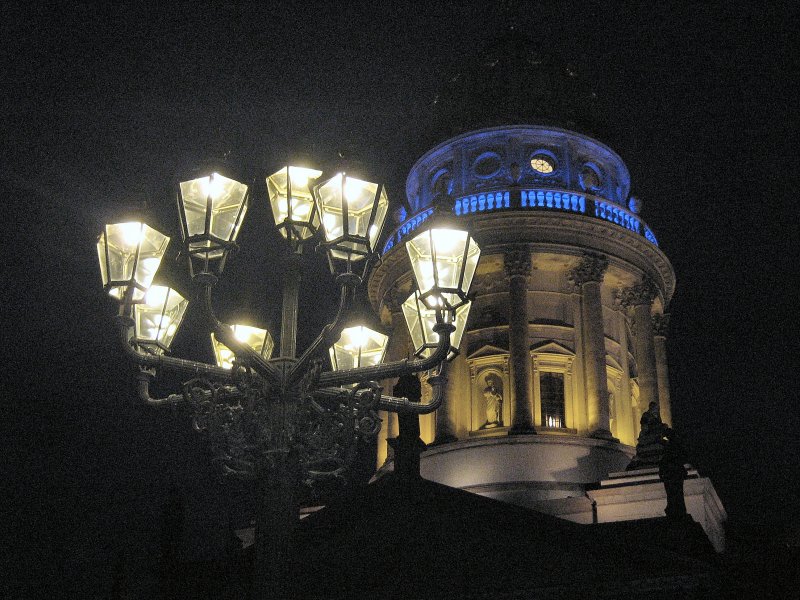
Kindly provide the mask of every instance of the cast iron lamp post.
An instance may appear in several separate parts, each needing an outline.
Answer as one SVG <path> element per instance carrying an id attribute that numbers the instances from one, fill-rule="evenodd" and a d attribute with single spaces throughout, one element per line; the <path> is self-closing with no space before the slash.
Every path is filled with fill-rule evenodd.
<path id="1" fill-rule="evenodd" d="M 463 330 L 469 305 L 467 294 L 480 251 L 468 233 L 450 228 L 430 228 L 410 242 L 409 254 L 420 289 L 403 306 L 417 351 L 413 358 L 383 364 L 387 337 L 361 326 L 345 328 L 346 316 L 357 288 L 377 255 L 374 249 L 389 207 L 384 187 L 340 173 L 323 180 L 321 171 L 288 166 L 267 178 L 267 190 L 276 225 L 291 249 L 283 299 L 279 358 L 270 358 L 274 346 L 268 331 L 242 325 L 227 326 L 216 319 L 210 294 L 236 241 L 250 198 L 250 187 L 218 171 L 178 183 L 176 191 L 183 245 L 198 304 L 212 336 L 217 365 L 176 358 L 166 354 L 189 302 L 171 288 L 151 285 L 170 238 L 142 223 L 123 223 L 106 226 L 97 244 L 104 287 L 120 304 L 117 326 L 127 355 L 139 366 L 138 389 L 140 398 L 151 407 L 185 403 L 191 408 L 194 429 L 206 435 L 217 466 L 225 474 L 256 480 L 259 488 L 255 545 L 254 597 L 278 598 L 285 593 L 284 568 L 292 526 L 298 520 L 297 494 L 301 484 L 343 476 L 354 456 L 357 439 L 376 435 L 380 428 L 379 410 L 422 415 L 436 410 L 443 400 L 447 359 L 452 355 Z M 337 315 L 298 358 L 295 351 L 301 254 L 311 244 L 325 248 L 340 291 Z M 425 404 L 383 394 L 378 380 L 427 371 L 433 399 Z M 175 371 L 189 377 L 181 393 L 153 399 L 148 387 L 159 368 Z M 326 370 L 321 356 L 329 348 L 333 370 Z"/>

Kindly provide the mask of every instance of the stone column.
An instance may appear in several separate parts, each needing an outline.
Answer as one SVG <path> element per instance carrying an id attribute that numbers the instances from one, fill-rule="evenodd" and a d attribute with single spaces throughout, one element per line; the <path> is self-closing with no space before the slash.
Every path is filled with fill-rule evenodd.
<path id="1" fill-rule="evenodd" d="M 531 270 L 531 251 L 526 247 L 507 251 L 504 257 L 504 268 L 509 281 L 509 303 L 508 308 L 509 348 L 512 387 L 513 391 L 512 423 L 509 431 L 510 435 L 535 433 L 532 423 L 530 386 L 531 378 L 531 364 L 529 351 L 527 298 L 528 280 Z"/>
<path id="2" fill-rule="evenodd" d="M 669 314 L 657 314 L 652 316 L 652 320 L 654 335 L 654 344 L 657 376 L 660 413 L 661 421 L 672 426 L 670 394 L 668 368 L 666 346 L 666 335 L 669 323 Z"/>
<path id="3" fill-rule="evenodd" d="M 568 275 L 570 281 L 580 289 L 581 299 L 581 324 L 582 328 L 585 382 L 587 406 L 587 428 L 592 437 L 613 439 L 609 427 L 609 398 L 605 354 L 605 339 L 601 295 L 601 283 L 608 265 L 608 260 L 605 256 L 594 254 L 585 254 L 574 269 Z"/>
<path id="4" fill-rule="evenodd" d="M 620 303 L 632 311 L 633 319 L 634 347 L 637 365 L 638 381 L 640 392 L 639 404 L 642 413 L 648 409 L 650 402 L 659 403 L 659 395 L 653 326 L 651 318 L 651 305 L 657 294 L 657 289 L 654 283 L 648 278 L 643 278 L 641 282 L 629 288 L 620 290 L 619 295 Z"/>
<path id="5" fill-rule="evenodd" d="M 622 442 L 631 445 L 636 445 L 635 421 L 632 409 L 631 394 L 630 371 L 627 328 L 625 310 L 621 308 L 617 311 L 618 325 L 618 332 L 620 347 L 620 364 L 623 371 L 620 388 L 621 397 L 617 407 L 622 409 L 618 417 L 617 435 Z"/>

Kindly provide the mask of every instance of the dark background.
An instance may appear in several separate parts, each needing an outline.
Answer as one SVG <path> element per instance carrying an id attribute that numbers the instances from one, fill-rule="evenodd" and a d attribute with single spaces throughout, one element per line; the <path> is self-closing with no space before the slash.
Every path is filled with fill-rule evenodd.
<path id="1" fill-rule="evenodd" d="M 584 59 L 616 128 L 614 148 L 630 167 L 633 193 L 643 199 L 643 215 L 676 269 L 678 285 L 672 304 L 669 344 L 674 424 L 687 439 L 692 463 L 711 478 L 731 518 L 731 532 L 796 541 L 800 512 L 798 458 L 797 326 L 797 108 L 788 88 L 798 73 L 796 55 L 789 53 L 797 16 L 762 5 L 682 8 L 596 3 L 263 3 L 257 6 L 190 7 L 182 5 L 152 13 L 137 7 L 8 8 L 2 21 L 2 174 L 3 472 L 3 562 L 15 569 L 24 564 L 45 578 L 125 552 L 133 556 L 157 552 L 160 513 L 171 485 L 187 491 L 186 556 L 205 558 L 221 551 L 229 505 L 244 502 L 233 489 L 220 487 L 184 412 L 150 410 L 135 404 L 133 373 L 113 338 L 113 304 L 102 293 L 94 245 L 102 224 L 145 210 L 150 224 L 177 239 L 179 235 L 169 184 L 183 170 L 222 153 L 260 176 L 273 171 L 301 148 L 321 163 L 334 164 L 340 155 L 365 164 L 372 175 L 387 182 L 393 202 L 404 197 L 404 178 L 414 160 L 428 148 L 425 127 L 436 94 L 482 45 L 512 24 L 555 54 Z M 266 205 L 255 205 L 244 223 L 240 252 L 230 262 L 217 294 L 223 319 L 242 316 L 277 333 L 281 251 Z M 332 285 L 322 265 L 311 270 L 314 283 L 303 296 L 301 348 L 328 317 Z M 175 355 L 212 360 L 192 307 L 175 344 Z M 158 278 L 189 290 L 173 241 Z"/>

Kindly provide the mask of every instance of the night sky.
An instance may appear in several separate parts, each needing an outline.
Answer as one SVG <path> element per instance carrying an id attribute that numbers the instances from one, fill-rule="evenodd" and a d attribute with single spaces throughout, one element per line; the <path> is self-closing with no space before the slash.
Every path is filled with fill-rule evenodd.
<path id="1" fill-rule="evenodd" d="M 428 116 L 437 93 L 480 47 L 512 24 L 558 54 L 584 57 L 615 120 L 617 151 L 630 167 L 633 193 L 643 200 L 643 216 L 676 269 L 678 285 L 671 307 L 670 361 L 674 425 L 685 435 L 692 463 L 712 479 L 733 523 L 796 537 L 800 513 L 797 290 L 796 148 L 799 112 L 788 91 L 799 65 L 790 48 L 792 15 L 741 6 L 720 8 L 611 7 L 604 3 L 400 3 L 262 3 L 256 8 L 176 8 L 153 13 L 136 8 L 7 9 L 1 25 L 3 113 L 2 130 L 3 242 L 3 472 L 7 560 L 43 564 L 43 572 L 55 574 L 80 561 L 103 560 L 122 549 L 135 556 L 157 545 L 159 514 L 170 485 L 187 490 L 189 500 L 188 555 L 214 554 L 222 545 L 220 521 L 236 491 L 218 487 L 202 444 L 182 410 L 154 411 L 134 404 L 133 367 L 125 361 L 113 335 L 113 303 L 102 294 L 94 244 L 103 224 L 137 213 L 177 241 L 179 234 L 169 182 L 201 161 L 227 154 L 232 162 L 261 177 L 300 153 L 331 167 L 341 157 L 365 165 L 371 175 L 386 182 L 393 202 L 402 201 L 406 172 L 427 147 Z M 216 295 L 223 320 L 245 317 L 278 333 L 281 246 L 265 205 L 254 205 L 239 237 L 242 249 L 230 262 Z M 301 348 L 330 315 L 332 284 L 323 265 L 310 271 L 316 285 L 303 296 Z M 176 356 L 212 360 L 193 308 L 174 346 Z M 173 242 L 158 278 L 188 291 L 188 281 Z M 165 378 L 162 393 L 178 381 Z"/>

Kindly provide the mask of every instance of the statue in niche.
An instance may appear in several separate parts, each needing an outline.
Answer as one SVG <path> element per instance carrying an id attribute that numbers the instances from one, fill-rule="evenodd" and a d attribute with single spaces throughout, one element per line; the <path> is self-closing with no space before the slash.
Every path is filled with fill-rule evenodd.
<path id="1" fill-rule="evenodd" d="M 503 385 L 501 380 L 496 374 L 489 374 L 484 379 L 485 385 L 483 392 L 484 405 L 486 418 L 486 422 L 482 425 L 480 429 L 489 429 L 503 426 L 502 410 L 503 408 Z"/>

